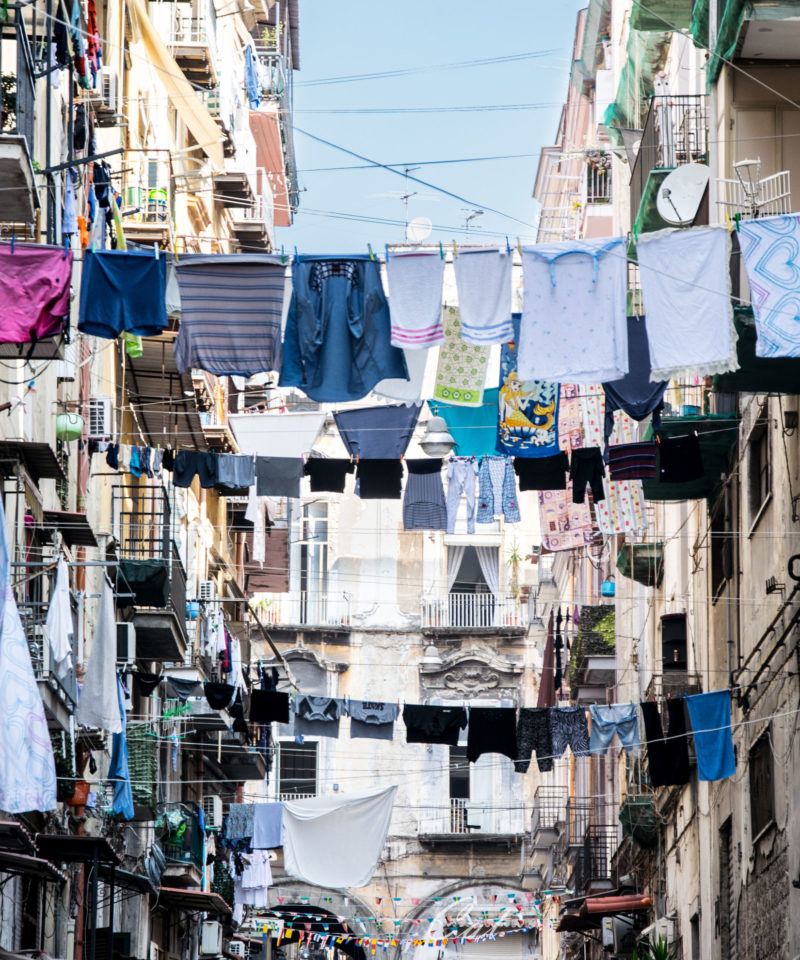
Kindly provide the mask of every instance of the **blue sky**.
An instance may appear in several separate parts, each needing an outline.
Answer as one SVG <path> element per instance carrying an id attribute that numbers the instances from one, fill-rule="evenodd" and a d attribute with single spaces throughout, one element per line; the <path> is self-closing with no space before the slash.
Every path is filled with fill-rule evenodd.
<path id="1" fill-rule="evenodd" d="M 301 188 L 300 209 L 291 228 L 277 229 L 277 242 L 307 253 L 364 252 L 369 242 L 378 253 L 385 243 L 400 242 L 404 237 L 402 193 L 417 192 L 408 202 L 408 218 L 427 217 L 442 230 L 434 230 L 430 240 L 460 240 L 468 211 L 490 207 L 524 221 L 520 224 L 487 210 L 473 221 L 471 236 L 480 242 L 504 242 L 502 235 L 532 240 L 536 205 L 531 196 L 539 149 L 552 142 L 567 87 L 576 14 L 585 0 L 347 0 L 300 0 L 300 69 L 295 75 L 295 127 L 372 159 L 389 164 L 506 155 L 531 154 L 522 158 L 422 166 L 410 173 L 469 200 L 459 201 L 381 169 L 357 169 L 314 172 L 316 168 L 356 165 L 362 162 L 295 131 L 295 143 Z M 394 110 L 401 108 L 439 108 L 535 103 L 538 107 L 524 110 L 346 113 L 333 111 Z M 310 81 L 393 70 L 415 70 L 406 76 L 321 84 Z M 515 61 L 445 69 L 423 68 L 533 53 L 537 56 Z M 371 223 L 330 217 L 331 212 L 398 223 Z"/>

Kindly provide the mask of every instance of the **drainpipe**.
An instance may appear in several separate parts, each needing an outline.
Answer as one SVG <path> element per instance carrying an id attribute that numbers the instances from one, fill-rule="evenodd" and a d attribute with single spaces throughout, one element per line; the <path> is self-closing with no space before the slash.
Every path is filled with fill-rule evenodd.
<path id="1" fill-rule="evenodd" d="M 710 172 L 708 189 L 709 207 L 709 221 L 713 224 L 719 222 L 717 203 L 717 182 L 716 178 L 719 171 L 719 147 L 717 143 L 716 131 L 718 127 L 717 118 L 717 84 L 715 83 L 709 91 L 709 166 Z M 711 52 L 707 62 L 710 67 L 715 59 L 713 52 L 716 46 L 717 34 L 719 0 L 709 0 L 709 48 Z"/>

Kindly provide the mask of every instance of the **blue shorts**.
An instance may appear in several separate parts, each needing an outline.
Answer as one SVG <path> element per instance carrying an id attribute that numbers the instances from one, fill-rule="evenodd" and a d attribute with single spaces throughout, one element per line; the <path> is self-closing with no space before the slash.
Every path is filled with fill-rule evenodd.
<path id="1" fill-rule="evenodd" d="M 166 308 L 166 255 L 161 255 L 157 260 L 152 252 L 140 251 L 87 251 L 84 256 L 80 295 L 80 304 L 78 328 L 83 333 L 114 340 L 124 332 L 140 336 L 157 336 L 167 328 L 168 322 Z"/>

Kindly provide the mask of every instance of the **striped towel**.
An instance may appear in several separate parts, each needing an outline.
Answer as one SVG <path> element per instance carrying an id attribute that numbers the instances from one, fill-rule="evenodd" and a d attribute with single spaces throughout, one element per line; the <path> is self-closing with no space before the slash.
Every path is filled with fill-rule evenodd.
<path id="1" fill-rule="evenodd" d="M 279 258 L 263 255 L 235 255 L 182 256 L 176 268 L 182 309 L 180 330 L 174 346 L 177 366 L 181 373 L 196 367 L 218 376 L 248 376 L 279 369 L 281 362 L 281 328 L 285 283 L 285 269 Z"/>
<path id="2" fill-rule="evenodd" d="M 391 344 L 396 347 L 411 349 L 425 349 L 440 344 L 445 340 L 441 317 L 445 260 L 437 253 L 392 254 L 387 261 L 387 271 L 391 325 Z"/>
<path id="3" fill-rule="evenodd" d="M 463 251 L 454 260 L 454 264 L 461 319 L 461 335 L 466 342 L 477 345 L 503 343 L 515 339 L 512 317 L 512 255 L 503 249 L 493 250 Z"/>
<path id="4" fill-rule="evenodd" d="M 619 481 L 639 479 L 650 479 L 656 477 L 656 460 L 657 446 L 655 442 L 642 442 L 636 443 L 609 445 L 608 450 L 610 476 L 612 481 Z"/>

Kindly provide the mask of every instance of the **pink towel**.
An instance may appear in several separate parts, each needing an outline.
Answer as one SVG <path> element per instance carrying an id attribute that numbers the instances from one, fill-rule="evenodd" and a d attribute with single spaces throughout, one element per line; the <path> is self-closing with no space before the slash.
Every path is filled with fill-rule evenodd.
<path id="1" fill-rule="evenodd" d="M 43 245 L 25 245 L 17 243 L 12 254 L 10 245 L 0 246 L 0 343 L 27 343 L 61 333 L 69 310 L 70 285 L 72 274 L 72 253 L 68 252 L 65 258 L 63 248 Z"/>

